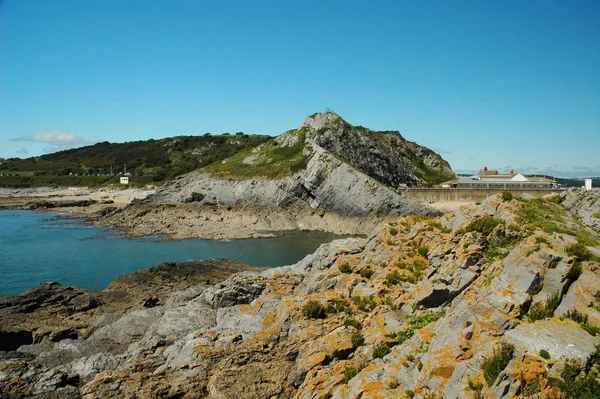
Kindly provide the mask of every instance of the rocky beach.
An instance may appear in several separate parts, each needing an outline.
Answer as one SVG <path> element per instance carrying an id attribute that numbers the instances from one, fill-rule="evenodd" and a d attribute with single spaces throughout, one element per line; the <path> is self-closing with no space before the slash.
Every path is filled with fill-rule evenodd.
<path id="1" fill-rule="evenodd" d="M 49 284 L 14 297 L 3 298 L 0 304 L 3 344 L 0 366 L 0 391 L 4 397 L 68 398 L 117 397 L 253 398 L 376 397 L 457 398 L 580 397 L 594 387 L 598 368 L 600 273 L 598 261 L 600 234 L 579 217 L 600 194 L 597 190 L 588 192 L 576 191 L 545 199 L 503 198 L 496 196 L 440 217 L 402 216 L 379 226 L 367 237 L 332 241 L 294 265 L 258 271 L 232 263 L 222 270 L 222 260 L 195 265 L 165 265 L 118 279 L 102 293 Z"/>

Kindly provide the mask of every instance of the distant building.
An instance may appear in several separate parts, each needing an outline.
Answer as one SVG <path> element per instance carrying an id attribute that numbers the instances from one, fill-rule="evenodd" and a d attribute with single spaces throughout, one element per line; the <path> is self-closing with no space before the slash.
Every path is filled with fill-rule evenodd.
<path id="1" fill-rule="evenodd" d="M 129 184 L 129 177 L 125 176 L 127 177 L 120 177 L 120 183 L 123 184 Z"/>
<path id="2" fill-rule="evenodd" d="M 592 188 L 592 179 L 585 179 L 585 189 L 587 190 L 591 190 Z"/>
<path id="3" fill-rule="evenodd" d="M 485 166 L 475 175 L 466 177 L 462 176 L 450 181 L 445 182 L 441 184 L 441 188 L 459 188 L 482 189 L 548 189 L 555 188 L 556 184 L 554 180 L 543 177 L 527 177 L 519 173 L 515 173 L 512 169 L 508 174 L 501 174 L 496 170 L 490 170 Z"/>

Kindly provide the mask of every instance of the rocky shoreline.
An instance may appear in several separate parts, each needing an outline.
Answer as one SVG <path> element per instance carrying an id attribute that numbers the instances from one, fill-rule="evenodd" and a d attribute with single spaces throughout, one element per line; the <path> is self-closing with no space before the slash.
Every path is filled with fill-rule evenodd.
<path id="1" fill-rule="evenodd" d="M 591 200 L 571 202 L 570 192 L 564 198 L 534 199 L 491 197 L 480 203 L 437 218 L 418 216 L 400 217 L 375 229 L 368 238 L 349 238 L 325 244 L 297 264 L 265 270 L 250 270 L 235 264 L 207 282 L 206 273 L 219 268 L 222 261 L 207 263 L 198 275 L 194 267 L 165 265 L 118 279 L 102 293 L 89 293 L 72 287 L 46 286 L 0 301 L 0 323 L 12 322 L 12 345 L 0 356 L 0 397 L 13 398 L 299 398 L 399 397 L 442 398 L 586 397 L 585 392 L 598 392 L 600 328 L 600 293 L 599 232 L 589 228 L 576 216 Z"/>

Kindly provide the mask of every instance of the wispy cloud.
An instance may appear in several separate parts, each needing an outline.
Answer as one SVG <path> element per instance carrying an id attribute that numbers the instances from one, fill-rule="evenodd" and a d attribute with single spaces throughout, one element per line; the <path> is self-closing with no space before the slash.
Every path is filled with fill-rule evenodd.
<path id="1" fill-rule="evenodd" d="M 29 153 L 29 151 L 24 147 L 23 146 L 20 150 L 16 151 L 17 154 L 22 155 L 28 155 Z"/>
<path id="2" fill-rule="evenodd" d="M 81 137 L 71 133 L 54 131 L 39 131 L 34 134 L 29 136 L 24 136 L 10 139 L 11 141 L 22 142 L 26 142 L 48 144 L 44 149 L 45 152 L 54 152 L 80 146 L 90 145 L 101 141 L 96 138 L 89 139 Z M 24 148 L 21 151 L 25 150 L 27 155 L 28 153 L 27 149 Z"/>

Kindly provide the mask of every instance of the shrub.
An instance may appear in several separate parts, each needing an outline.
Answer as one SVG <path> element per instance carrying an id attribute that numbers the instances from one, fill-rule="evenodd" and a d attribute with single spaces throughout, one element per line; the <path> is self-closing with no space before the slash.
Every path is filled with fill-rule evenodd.
<path id="1" fill-rule="evenodd" d="M 417 253 L 422 256 L 422 257 L 427 258 L 428 254 L 428 248 L 423 246 L 419 246 L 417 249 Z"/>
<path id="2" fill-rule="evenodd" d="M 552 317 L 557 307 L 559 306 L 561 298 L 560 292 L 556 291 L 543 303 L 540 302 L 535 304 L 529 311 L 529 318 L 532 322 Z"/>
<path id="3" fill-rule="evenodd" d="M 466 232 L 477 232 L 481 233 L 486 236 L 490 234 L 494 229 L 497 225 L 504 224 L 504 221 L 500 220 L 488 215 L 476 219 L 467 226 Z"/>
<path id="4" fill-rule="evenodd" d="M 593 212 L 593 217 L 597 219 L 600 219 L 600 212 L 595 212 L 594 214 Z"/>
<path id="5" fill-rule="evenodd" d="M 353 348 L 356 348 L 362 346 L 364 343 L 364 339 L 360 333 L 359 333 L 356 332 L 351 335 L 351 341 Z"/>
<path id="6" fill-rule="evenodd" d="M 359 371 L 354 367 L 349 367 L 344 370 L 344 376 L 343 383 L 346 384 L 355 376 L 357 375 Z"/>
<path id="7" fill-rule="evenodd" d="M 412 390 L 407 390 L 406 389 L 405 394 L 408 398 L 414 398 L 415 394 Z"/>
<path id="8" fill-rule="evenodd" d="M 319 302 L 315 300 L 310 300 L 302 307 L 302 313 L 305 317 L 312 318 L 321 318 L 321 319 L 326 317 L 326 308 Z"/>
<path id="9" fill-rule="evenodd" d="M 350 314 L 351 313 L 350 306 L 349 302 L 345 299 L 335 299 L 331 301 L 330 301 L 327 306 L 327 313 L 337 313 L 346 312 L 344 313 Z"/>
<path id="10" fill-rule="evenodd" d="M 544 349 L 542 349 L 539 351 L 539 355 L 543 358 L 547 360 L 551 359 L 550 358 L 550 355 L 548 351 Z"/>
<path id="11" fill-rule="evenodd" d="M 592 255 L 590 251 L 588 250 L 586 246 L 579 242 L 566 247 L 565 248 L 565 252 L 569 255 L 575 257 L 577 261 L 582 262 L 580 261 L 585 261 L 590 259 Z"/>
<path id="12" fill-rule="evenodd" d="M 576 310 L 566 312 L 566 317 L 576 322 L 591 335 L 594 336 L 600 334 L 600 328 L 589 324 L 588 316 Z"/>
<path id="13" fill-rule="evenodd" d="M 390 347 L 385 344 L 380 344 L 374 348 L 373 353 L 373 357 L 376 358 L 382 358 L 387 355 L 390 351 Z"/>
<path id="14" fill-rule="evenodd" d="M 369 296 L 364 297 L 356 296 L 352 297 L 352 301 L 361 311 L 368 312 L 372 311 L 377 305 L 372 294 Z"/>
<path id="15" fill-rule="evenodd" d="M 598 398 L 600 395 L 600 347 L 596 347 L 596 351 L 588 365 L 582 370 L 576 361 L 567 361 L 564 366 L 561 376 L 564 380 L 564 384 L 562 381 L 552 381 L 552 385 L 557 387 L 567 394 L 567 398 Z"/>
<path id="16" fill-rule="evenodd" d="M 503 191 L 502 194 L 502 200 L 506 202 L 507 201 L 511 201 L 513 198 L 513 194 L 511 192 L 507 191 Z"/>
<path id="17" fill-rule="evenodd" d="M 489 387 L 493 385 L 500 373 L 504 370 L 511 360 L 513 356 L 514 350 L 514 346 L 509 344 L 503 343 L 499 349 L 494 350 L 493 355 L 489 358 L 484 360 L 482 367 L 484 373 L 484 377 Z"/>
<path id="18" fill-rule="evenodd" d="M 349 327 L 351 327 L 350 326 L 360 330 L 362 327 L 361 323 L 355 319 L 351 318 L 345 319 L 344 326 Z"/>
<path id="19" fill-rule="evenodd" d="M 343 273 L 350 273 L 352 272 L 352 268 L 349 264 L 348 262 L 345 262 L 338 266 L 339 271 Z"/>
<path id="20" fill-rule="evenodd" d="M 402 330 L 395 332 L 387 336 L 396 340 L 396 344 L 401 344 L 412 337 L 413 334 L 418 330 L 423 328 L 429 324 L 442 318 L 445 314 L 445 310 L 443 309 L 438 312 L 425 312 L 419 315 L 409 315 L 407 319 L 408 323 L 408 326 Z"/>
<path id="21" fill-rule="evenodd" d="M 398 234 L 398 230 L 396 228 L 392 227 L 390 229 L 390 233 L 392 236 L 396 236 Z"/>
<path id="22" fill-rule="evenodd" d="M 370 278 L 374 273 L 374 271 L 369 267 L 368 267 L 361 270 L 360 274 L 363 278 L 370 279 Z"/>
<path id="23" fill-rule="evenodd" d="M 401 282 L 401 276 L 398 271 L 394 270 L 386 275 L 386 283 L 389 285 L 395 285 Z"/>

